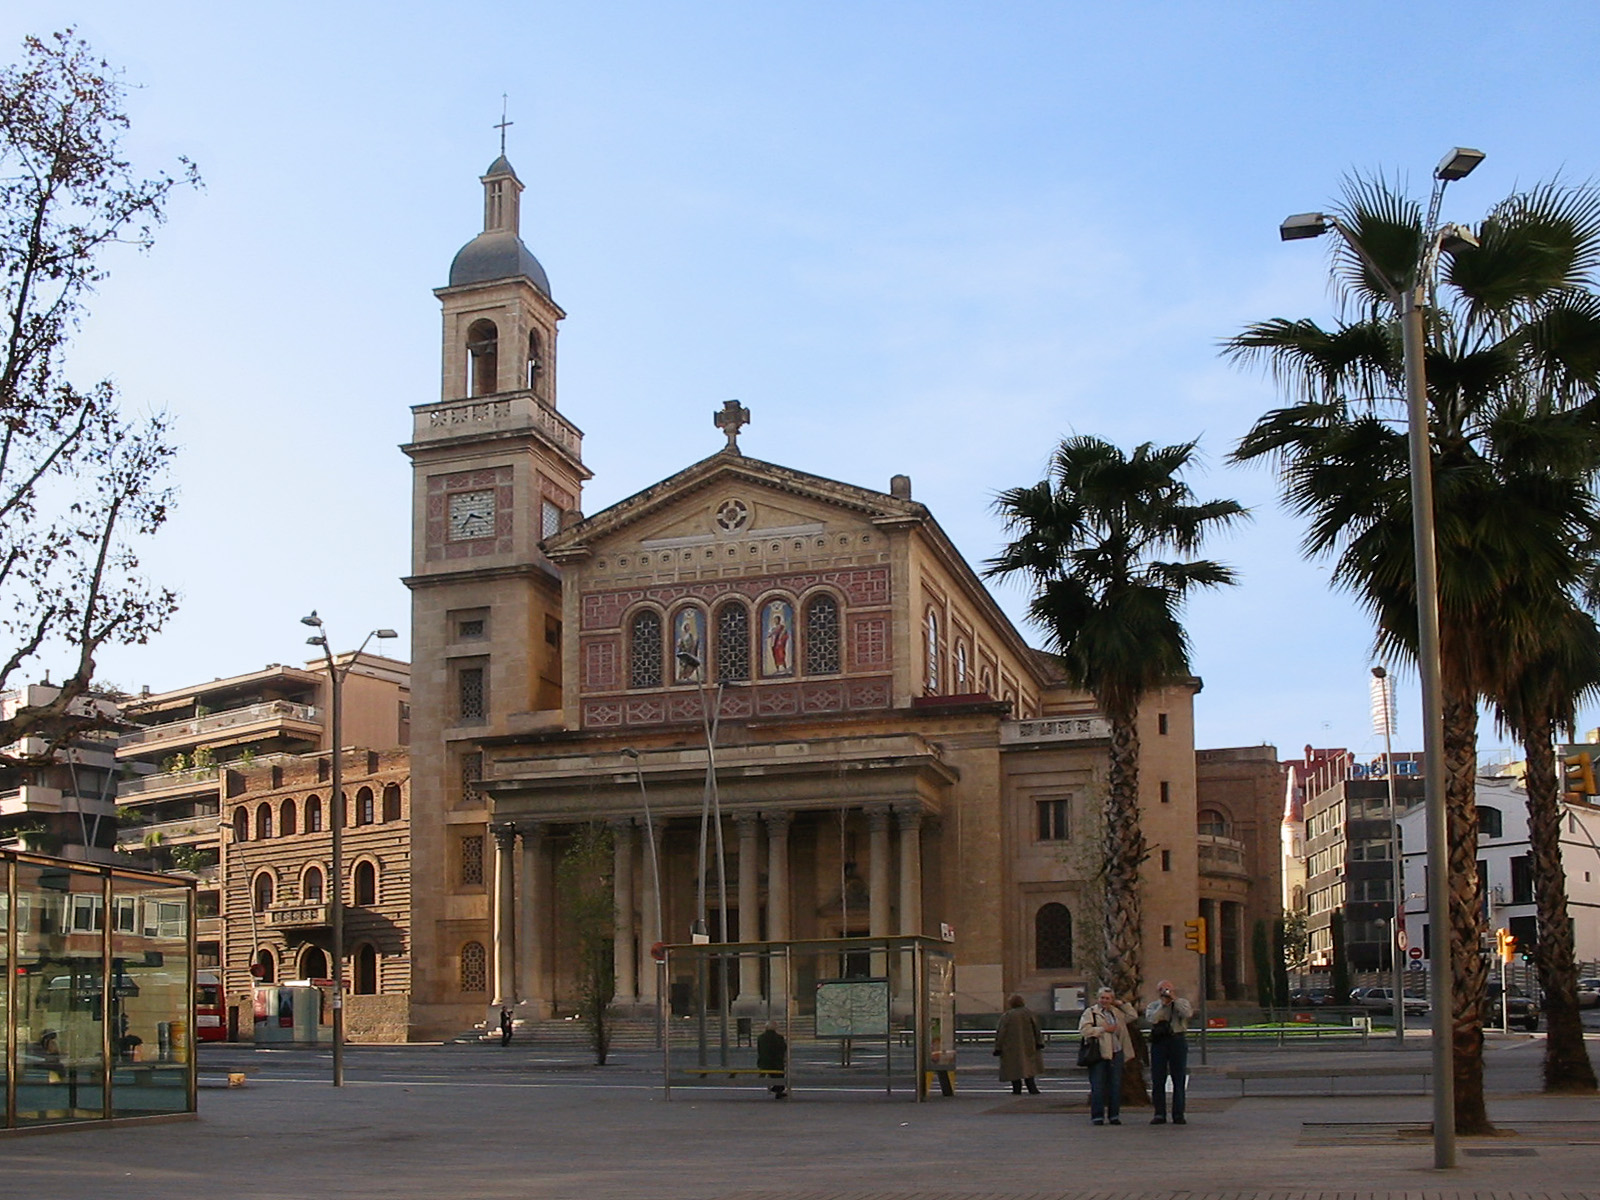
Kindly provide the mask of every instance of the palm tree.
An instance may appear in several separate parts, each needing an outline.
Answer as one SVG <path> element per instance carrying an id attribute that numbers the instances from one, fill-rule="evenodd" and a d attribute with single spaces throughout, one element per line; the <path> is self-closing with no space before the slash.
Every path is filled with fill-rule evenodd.
<path id="1" fill-rule="evenodd" d="M 1049 479 L 999 494 L 995 506 L 1015 540 L 985 565 L 988 577 L 1022 575 L 1035 586 L 1028 616 L 1044 630 L 1071 683 L 1092 693 L 1111 727 L 1111 741 L 1104 829 L 1104 953 L 1107 985 L 1124 997 L 1136 995 L 1142 983 L 1142 908 L 1138 874 L 1147 851 L 1140 827 L 1138 795 L 1139 740 L 1136 720 L 1141 699 L 1152 690 L 1190 676 L 1189 641 L 1178 615 L 1190 590 L 1235 583 L 1234 571 L 1214 561 L 1190 560 L 1208 533 L 1246 516 L 1235 500 L 1197 501 L 1180 476 L 1196 454 L 1194 441 L 1161 448 L 1145 442 L 1127 456 L 1117 447 L 1096 438 L 1077 436 L 1063 440 L 1053 455 Z M 1166 554 L 1185 556 L 1184 562 L 1157 558 Z"/>
<path id="2" fill-rule="evenodd" d="M 1517 652 L 1504 641 L 1508 630 L 1526 630 L 1530 596 L 1572 596 L 1581 585 L 1597 505 L 1590 484 L 1600 457 L 1595 418 L 1596 298 L 1587 288 L 1600 252 L 1600 197 L 1590 190 L 1547 185 L 1499 203 L 1477 229 L 1478 249 L 1460 245 L 1446 260 L 1443 292 L 1427 312 L 1426 367 L 1436 514 L 1450 893 L 1448 944 L 1455 1008 L 1452 1018 L 1457 1130 L 1464 1133 L 1489 1130 L 1482 1076 L 1482 1009 L 1486 972 L 1479 949 L 1483 926 L 1476 861 L 1478 829 L 1474 795 L 1477 707 Z M 1401 338 L 1387 288 L 1347 245 L 1336 250 L 1334 272 L 1348 317 L 1327 330 L 1311 320 L 1274 320 L 1252 325 L 1224 343 L 1225 353 L 1244 362 L 1264 362 L 1292 396 L 1289 404 L 1262 417 L 1235 449 L 1234 461 L 1275 460 L 1288 506 L 1309 519 L 1306 552 L 1335 558 L 1334 582 L 1354 592 L 1374 619 L 1380 649 L 1415 656 L 1418 639 Z M 1414 285 L 1425 234 L 1419 205 L 1379 178 L 1350 180 L 1338 216 L 1400 292 Z"/>
<path id="3" fill-rule="evenodd" d="M 1554 751 L 1557 733 L 1572 734 L 1578 699 L 1600 691 L 1600 631 L 1590 614 L 1569 606 L 1527 624 L 1522 638 L 1511 630 L 1504 643 L 1519 647 L 1515 661 L 1509 662 L 1494 698 L 1499 723 L 1523 743 L 1530 851 L 1539 936 L 1531 947 L 1545 999 L 1546 1031 L 1543 1073 L 1546 1091 L 1596 1092 L 1596 1077 L 1586 1049 L 1577 998 L 1574 936 L 1567 909 L 1566 881 L 1560 846 L 1562 787 Z"/>

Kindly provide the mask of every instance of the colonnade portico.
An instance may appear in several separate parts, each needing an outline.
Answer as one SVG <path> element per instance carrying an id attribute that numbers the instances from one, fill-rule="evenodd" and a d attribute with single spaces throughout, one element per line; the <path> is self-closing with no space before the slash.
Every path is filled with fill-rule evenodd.
<path id="1" fill-rule="evenodd" d="M 821 814 L 825 825 L 837 824 L 842 813 L 860 813 L 867 829 L 868 932 L 873 936 L 923 933 L 923 802 L 915 801 L 838 807 L 778 808 L 724 804 L 724 821 L 732 826 L 735 888 L 729 898 L 738 910 L 738 941 L 787 941 L 795 938 L 791 834 L 797 818 Z M 559 903 L 551 884 L 558 838 L 551 835 L 571 820 L 524 819 L 491 825 L 495 851 L 491 917 L 493 992 L 491 1017 L 504 1005 L 533 1020 L 552 1016 L 559 965 L 550 943 L 556 923 L 551 908 Z M 650 950 L 659 941 L 688 941 L 687 921 L 680 938 L 663 931 L 663 908 L 680 916 L 698 881 L 680 869 L 674 874 L 660 857 L 668 832 L 687 833 L 699 818 L 676 813 L 654 815 L 655 862 L 662 863 L 659 899 L 643 816 L 615 814 L 606 818 L 613 837 L 613 886 L 618 916 L 614 942 L 617 1005 L 654 1008 L 659 999 L 659 971 Z M 739 997 L 747 1001 L 763 996 L 762 965 L 756 958 L 741 958 L 736 984 Z M 766 982 L 776 996 L 788 994 L 780 963 L 772 963 Z M 715 860 L 708 863 L 708 895 L 715 904 Z M 830 929 L 821 918 L 826 935 L 849 935 L 849 928 Z"/>

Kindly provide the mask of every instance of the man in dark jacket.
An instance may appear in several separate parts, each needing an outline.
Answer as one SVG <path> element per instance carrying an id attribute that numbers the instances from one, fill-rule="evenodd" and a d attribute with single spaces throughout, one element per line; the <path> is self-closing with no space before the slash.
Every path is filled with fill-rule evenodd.
<path id="1" fill-rule="evenodd" d="M 769 1021 L 756 1041 L 757 1066 L 765 1075 L 778 1077 L 778 1082 L 768 1087 L 776 1099 L 785 1099 L 788 1095 L 784 1078 L 786 1074 L 787 1043 L 774 1021 Z"/>

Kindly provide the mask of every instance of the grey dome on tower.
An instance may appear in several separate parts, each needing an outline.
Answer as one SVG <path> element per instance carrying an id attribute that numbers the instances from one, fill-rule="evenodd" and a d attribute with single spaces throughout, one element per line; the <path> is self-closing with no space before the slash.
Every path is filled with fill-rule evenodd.
<path id="1" fill-rule="evenodd" d="M 459 251 L 452 262 L 449 274 L 449 286 L 453 287 L 525 276 L 545 296 L 550 297 L 550 285 L 543 267 L 521 240 L 519 230 L 520 193 L 523 187 L 509 161 L 502 154 L 488 169 L 482 179 L 485 189 L 484 231 Z"/>

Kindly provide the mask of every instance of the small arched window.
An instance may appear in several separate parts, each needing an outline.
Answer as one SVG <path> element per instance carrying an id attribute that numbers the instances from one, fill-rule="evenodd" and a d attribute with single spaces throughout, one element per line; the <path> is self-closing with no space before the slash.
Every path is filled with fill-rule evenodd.
<path id="1" fill-rule="evenodd" d="M 280 810 L 280 834 L 286 836 L 295 834 L 297 830 L 297 817 L 295 801 L 291 798 L 283 801 Z"/>
<path id="2" fill-rule="evenodd" d="M 270 839 L 273 835 L 273 817 L 271 805 L 263 802 L 258 808 L 256 814 L 256 828 L 255 835 L 258 840 Z"/>
<path id="3" fill-rule="evenodd" d="M 1073 966 L 1072 918 L 1069 909 L 1061 903 L 1051 902 L 1040 907 L 1035 916 L 1035 948 L 1036 970 L 1068 969 Z"/>
<path id="4" fill-rule="evenodd" d="M 300 978 L 310 980 L 324 979 L 329 978 L 328 956 L 320 947 L 308 946 L 302 952 L 300 958 Z"/>
<path id="5" fill-rule="evenodd" d="M 805 608 L 805 670 L 808 675 L 835 674 L 841 671 L 839 613 L 837 601 L 832 595 L 822 594 L 811 599 Z"/>
<path id="6" fill-rule="evenodd" d="M 460 990 L 465 993 L 480 993 L 486 991 L 486 955 L 484 947 L 481 942 L 471 941 L 462 946 L 460 956 Z"/>
<path id="7" fill-rule="evenodd" d="M 968 654 L 966 644 L 958 641 L 956 649 L 955 674 L 956 691 L 960 694 L 966 694 L 969 690 L 968 667 Z"/>
<path id="8" fill-rule="evenodd" d="M 324 876 L 322 870 L 319 866 L 314 865 L 307 868 L 302 883 L 302 897 L 306 902 L 311 903 L 321 902 L 324 898 Z"/>
<path id="9" fill-rule="evenodd" d="M 992 676 L 988 669 L 984 668 L 980 674 L 980 689 L 983 694 L 993 696 L 993 691 Z"/>
<path id="10" fill-rule="evenodd" d="M 638 613 L 632 621 L 630 631 L 630 686 L 634 688 L 647 688 L 660 687 L 662 680 L 662 657 L 663 649 L 661 617 L 657 612 L 647 609 Z"/>
<path id="11" fill-rule="evenodd" d="M 1495 838 L 1503 837 L 1503 820 L 1502 811 L 1498 808 L 1479 804 L 1476 809 L 1480 825 L 1480 836 Z"/>
<path id="12" fill-rule="evenodd" d="M 320 796 L 312 793 L 305 802 L 305 829 L 306 833 L 320 832 L 323 826 L 322 817 L 322 802 Z"/>
<path id="13" fill-rule="evenodd" d="M 360 825 L 369 825 L 375 823 L 375 797 L 372 788 L 364 786 L 357 792 L 356 803 L 356 817 L 355 824 Z"/>
<path id="14" fill-rule="evenodd" d="M 234 813 L 233 820 L 233 837 L 236 842 L 243 842 L 249 839 L 249 814 L 247 809 L 243 807 L 237 807 Z"/>
<path id="15" fill-rule="evenodd" d="M 384 822 L 400 821 L 402 814 L 402 801 L 400 785 L 394 783 L 390 783 L 384 786 L 382 802 L 382 818 Z"/>
<path id="16" fill-rule="evenodd" d="M 372 995 L 378 993 L 378 957 L 375 947 L 370 943 L 363 943 L 357 950 L 355 968 L 355 990 L 357 994 Z"/>
<path id="17" fill-rule="evenodd" d="M 938 694 L 940 690 L 939 625 L 937 614 L 931 609 L 927 612 L 925 624 L 926 658 L 925 674 L 926 680 L 926 690 L 928 694 Z"/>
<path id="18" fill-rule="evenodd" d="M 276 957 L 270 949 L 262 949 L 256 954 L 255 963 L 259 970 L 257 982 L 263 984 L 273 984 L 276 979 Z"/>
<path id="19" fill-rule="evenodd" d="M 272 905 L 274 894 L 274 886 L 273 875 L 269 872 L 264 871 L 256 876 L 253 885 L 254 910 L 258 912 L 264 912 Z"/>
<path id="20" fill-rule="evenodd" d="M 749 613 L 742 603 L 735 601 L 724 604 L 718 611 L 716 619 L 717 637 L 717 668 L 719 680 L 736 681 L 747 681 L 751 678 L 750 623 Z"/>
<path id="21" fill-rule="evenodd" d="M 491 395 L 498 391 L 498 332 L 494 323 L 486 319 L 478 319 L 468 328 L 467 347 L 469 362 L 468 394 L 472 397 Z"/>
<path id="22" fill-rule="evenodd" d="M 370 861 L 363 861 L 356 866 L 354 874 L 354 904 L 358 906 L 371 906 L 377 903 L 377 882 L 376 869 Z"/>
<path id="23" fill-rule="evenodd" d="M 1199 834 L 1222 837 L 1229 836 L 1228 823 L 1223 813 L 1215 809 L 1207 808 L 1199 811 L 1197 815 L 1197 826 Z"/>

